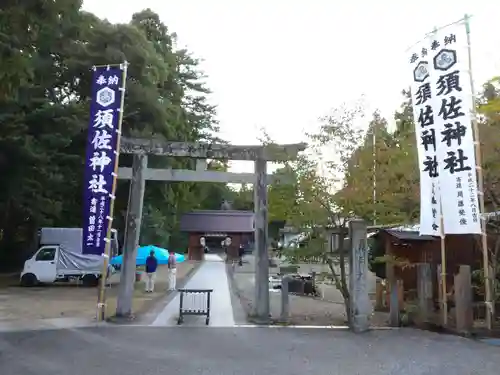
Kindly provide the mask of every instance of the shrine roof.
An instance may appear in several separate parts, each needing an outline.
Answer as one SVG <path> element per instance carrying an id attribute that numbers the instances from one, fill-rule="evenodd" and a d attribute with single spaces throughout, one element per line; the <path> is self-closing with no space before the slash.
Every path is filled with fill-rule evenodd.
<path id="1" fill-rule="evenodd" d="M 180 225 L 180 230 L 183 232 L 208 233 L 212 232 L 217 233 L 221 232 L 228 233 L 254 233 L 254 213 L 250 211 L 224 210 L 200 210 L 188 213 L 181 216 Z"/>

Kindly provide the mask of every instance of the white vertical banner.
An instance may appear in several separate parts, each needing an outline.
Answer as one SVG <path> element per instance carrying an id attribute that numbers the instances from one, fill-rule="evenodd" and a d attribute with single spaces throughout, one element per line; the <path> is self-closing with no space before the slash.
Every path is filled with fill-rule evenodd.
<path id="1" fill-rule="evenodd" d="M 441 227 L 440 191 L 438 179 L 439 171 L 437 157 L 437 151 L 434 107 L 431 87 L 432 59 L 430 55 L 430 47 L 428 39 L 413 46 L 409 51 L 409 61 L 412 75 L 411 94 L 414 118 L 420 176 L 420 235 L 428 235 L 441 236 Z"/>
<path id="2" fill-rule="evenodd" d="M 470 81 L 468 44 L 465 23 L 459 22 L 434 32 L 428 37 L 430 62 L 431 91 L 434 116 L 435 141 L 437 145 L 437 156 L 439 180 L 439 185 L 442 193 L 441 198 L 445 234 L 464 234 L 481 233 L 480 219 L 478 201 L 474 138 L 471 120 L 473 97 Z"/>

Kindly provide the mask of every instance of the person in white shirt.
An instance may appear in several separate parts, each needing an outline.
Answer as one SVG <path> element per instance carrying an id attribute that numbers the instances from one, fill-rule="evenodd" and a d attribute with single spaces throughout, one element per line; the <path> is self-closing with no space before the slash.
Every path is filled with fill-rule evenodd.
<path id="1" fill-rule="evenodd" d="M 168 259 L 169 279 L 169 290 L 173 291 L 174 290 L 176 289 L 176 262 L 175 253 L 172 251 L 170 251 Z"/>

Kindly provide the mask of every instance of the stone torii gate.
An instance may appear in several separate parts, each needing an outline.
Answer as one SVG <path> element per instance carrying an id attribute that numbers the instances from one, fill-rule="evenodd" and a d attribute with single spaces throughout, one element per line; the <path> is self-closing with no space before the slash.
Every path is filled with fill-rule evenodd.
<path id="1" fill-rule="evenodd" d="M 254 184 L 254 193 L 256 264 L 255 274 L 256 296 L 255 315 L 259 320 L 268 321 L 270 312 L 268 282 L 269 275 L 267 238 L 268 236 L 267 185 L 277 177 L 267 174 L 267 162 L 281 162 L 295 159 L 300 151 L 305 150 L 307 144 L 300 144 L 252 146 L 179 142 L 133 138 L 121 139 L 120 154 L 133 154 L 133 168 L 118 168 L 118 179 L 131 179 L 131 191 L 127 216 L 127 224 L 123 258 L 122 275 L 119 287 L 116 315 L 120 317 L 129 317 L 132 313 L 132 300 L 135 276 L 135 262 L 140 232 L 145 184 L 146 180 L 202 182 L 237 183 Z M 196 170 L 154 169 L 147 167 L 147 155 L 178 157 L 187 157 L 196 159 Z M 206 170 L 206 159 L 254 161 L 255 169 L 254 173 L 237 173 Z"/>

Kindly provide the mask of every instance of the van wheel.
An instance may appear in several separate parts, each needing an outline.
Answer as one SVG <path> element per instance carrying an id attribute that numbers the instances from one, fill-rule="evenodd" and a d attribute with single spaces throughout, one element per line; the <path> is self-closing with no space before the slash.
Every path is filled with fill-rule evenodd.
<path id="1" fill-rule="evenodd" d="M 94 275 L 90 274 L 86 274 L 88 275 L 83 276 L 82 280 L 83 284 L 83 286 L 88 287 L 96 287 L 98 284 L 98 278 Z"/>
<path id="2" fill-rule="evenodd" d="M 37 277 L 33 274 L 31 273 L 27 273 L 29 274 L 24 274 L 21 279 L 21 286 L 26 287 L 31 287 L 37 285 L 38 283 Z"/>

